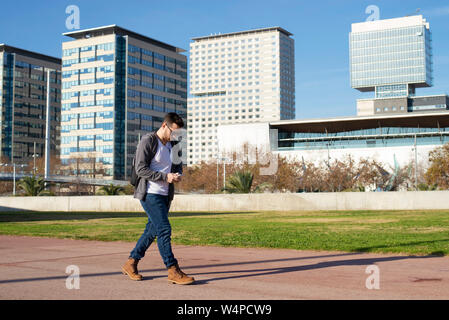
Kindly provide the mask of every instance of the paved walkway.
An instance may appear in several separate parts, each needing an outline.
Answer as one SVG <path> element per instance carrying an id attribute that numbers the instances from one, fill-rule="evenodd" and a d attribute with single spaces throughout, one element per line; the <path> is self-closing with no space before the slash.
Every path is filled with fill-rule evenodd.
<path id="1" fill-rule="evenodd" d="M 204 299 L 340 299 L 449 299 L 449 257 L 429 257 L 312 251 L 207 247 L 199 246 L 174 246 L 173 250 L 185 272 L 198 280 L 195 285 L 181 286 L 168 283 L 166 279 L 167 273 L 157 250 L 157 245 L 153 244 L 139 265 L 139 270 L 144 277 L 144 281 L 136 282 L 130 280 L 119 271 L 135 243 L 107 242 L 8 236 L 0 236 L 0 299 L 169 299 L 173 300 Z M 75 265 L 80 269 L 79 289 L 66 289 L 67 278 L 66 267 L 70 265 Z M 366 289 L 367 278 L 374 275 L 365 272 L 369 265 L 377 265 L 379 273 L 379 289 Z M 368 281 L 372 286 L 376 283 Z"/>

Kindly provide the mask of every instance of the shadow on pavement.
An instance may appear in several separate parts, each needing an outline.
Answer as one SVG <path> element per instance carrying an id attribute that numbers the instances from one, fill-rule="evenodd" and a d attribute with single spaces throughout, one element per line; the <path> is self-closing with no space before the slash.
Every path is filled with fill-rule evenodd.
<path id="1" fill-rule="evenodd" d="M 411 245 L 416 245 L 433 243 L 440 242 L 449 242 L 449 238 L 447 239 L 434 240 L 422 241 L 408 242 L 404 243 L 400 243 L 389 245 L 381 245 L 366 247 L 362 247 L 354 249 L 354 251 L 359 252 L 372 252 L 373 249 L 387 248 L 396 247 L 407 247 Z M 439 256 L 443 256 L 448 253 L 447 252 L 440 250 L 431 253 L 430 255 Z"/>
<path id="2" fill-rule="evenodd" d="M 211 268 L 216 267 L 239 266 L 279 262 L 297 261 L 311 259 L 329 258 L 361 255 L 364 253 L 339 253 L 335 254 L 317 256 L 277 259 L 247 261 L 227 263 L 186 266 L 181 266 L 184 271 L 189 275 L 193 276 L 223 274 L 239 274 L 237 275 L 228 275 L 220 277 L 215 277 L 203 279 L 197 279 L 195 283 L 199 285 L 214 281 L 262 276 L 287 273 L 334 267 L 353 265 L 370 265 L 381 262 L 394 261 L 410 259 L 434 258 L 436 256 L 401 256 L 381 257 L 357 259 L 350 259 L 335 261 L 329 261 L 306 265 L 284 267 L 266 268 L 259 268 L 225 271 L 203 272 L 193 272 L 197 269 Z M 67 279 L 68 275 L 64 274 L 59 276 L 42 277 L 18 279 L 0 280 L 0 285 L 4 284 L 22 282 L 41 281 Z M 80 278 L 112 276 L 118 275 L 124 277 L 118 265 L 117 272 L 94 273 L 86 274 L 81 273 Z M 158 272 L 167 271 L 164 267 L 163 269 L 142 269 L 138 271 L 144 276 L 144 281 L 159 278 L 165 278 L 166 276 L 157 275 L 151 276 L 144 273 Z M 57 259 L 49 259 L 52 260 L 74 259 L 72 257 Z M 28 263 L 34 261 L 27 261 Z M 2 264 L 4 266 L 9 264 Z"/>
<path id="3" fill-rule="evenodd" d="M 380 262 L 395 261 L 407 259 L 412 259 L 433 258 L 436 256 L 394 256 L 392 257 L 358 259 L 353 259 L 324 262 L 320 262 L 315 264 L 298 266 L 286 267 L 239 270 L 215 272 L 197 273 L 191 273 L 188 275 L 208 275 L 228 273 L 234 274 L 239 273 L 243 273 L 245 274 L 202 279 L 207 282 L 233 279 L 254 277 L 296 272 L 318 269 L 334 267 L 355 265 L 366 266 L 375 264 Z"/>

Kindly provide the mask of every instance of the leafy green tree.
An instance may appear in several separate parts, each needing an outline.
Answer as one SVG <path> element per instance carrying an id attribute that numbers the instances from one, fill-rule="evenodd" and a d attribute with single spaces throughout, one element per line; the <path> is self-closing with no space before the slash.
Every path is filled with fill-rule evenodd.
<path id="1" fill-rule="evenodd" d="M 49 184 L 45 182 L 44 178 L 40 177 L 37 177 L 33 175 L 34 176 L 28 176 L 23 178 L 19 180 L 18 184 L 17 184 L 19 188 L 25 192 L 25 196 L 45 196 L 52 195 L 54 194 L 50 191 L 46 189 L 49 185 Z"/>

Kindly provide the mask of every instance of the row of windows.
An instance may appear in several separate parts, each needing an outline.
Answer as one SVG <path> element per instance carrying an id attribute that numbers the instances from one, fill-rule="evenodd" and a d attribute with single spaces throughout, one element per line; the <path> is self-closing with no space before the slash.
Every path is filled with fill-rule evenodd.
<path id="1" fill-rule="evenodd" d="M 90 68 L 76 69 L 62 72 L 62 78 L 68 78 L 74 75 L 78 75 L 91 73 L 95 74 L 99 72 L 108 73 L 114 72 L 114 65 L 106 65 L 108 66 L 94 67 Z"/>
<path id="2" fill-rule="evenodd" d="M 415 43 L 413 44 L 408 44 L 392 46 L 380 47 L 356 49 L 351 49 L 351 56 L 353 57 L 370 55 L 374 55 L 394 53 L 397 55 L 411 51 L 420 51 L 419 55 L 423 56 L 425 55 L 424 44 L 422 43 Z"/>
<path id="3" fill-rule="evenodd" d="M 237 103 L 235 104 L 228 104 L 227 107 L 229 108 L 242 107 L 246 107 L 246 103 L 242 103 L 238 104 Z M 220 109 L 220 105 L 212 105 L 207 107 L 210 110 Z M 257 106 L 260 105 L 259 101 L 255 101 L 254 104 L 255 105 Z M 248 105 L 249 107 L 253 106 L 253 103 L 249 101 Z M 222 109 L 226 107 L 225 103 L 224 105 L 223 103 L 221 106 Z M 199 110 L 199 107 L 197 106 L 196 105 L 195 110 Z M 193 110 L 193 108 L 189 108 L 189 112 Z M 201 112 L 201 115 L 205 115 L 205 112 Z M 205 109 L 204 105 L 201 109 L 204 110 L 206 110 Z M 255 108 L 257 112 L 258 110 L 259 112 L 259 108 Z M 196 111 L 195 115 L 199 115 L 198 111 L 197 113 Z M 190 114 L 193 115 L 193 113 Z M 211 112 L 213 111 L 208 111 Z"/>
<path id="4" fill-rule="evenodd" d="M 171 93 L 177 95 L 178 95 L 183 98 L 187 98 L 187 94 L 186 91 L 180 91 L 172 88 L 159 85 L 153 82 L 148 82 L 143 80 L 139 80 L 131 78 L 128 78 L 128 86 L 131 87 L 139 86 L 157 90 L 159 91 Z"/>
<path id="5" fill-rule="evenodd" d="M 155 73 L 149 72 L 148 71 L 132 67 L 128 67 L 128 71 L 129 75 L 139 75 L 139 76 L 153 79 L 161 81 L 165 81 L 169 83 L 176 84 L 176 85 L 181 87 L 182 88 L 187 88 L 187 83 L 184 81 L 179 80 L 166 76 Z"/>
<path id="6" fill-rule="evenodd" d="M 99 129 L 98 128 L 105 130 L 113 130 L 113 123 L 106 122 L 108 123 L 92 123 L 73 125 L 65 125 L 61 126 L 61 132 L 66 133 L 68 133 L 74 130 Z"/>
<path id="7" fill-rule="evenodd" d="M 104 77 L 102 78 L 94 78 L 86 79 L 71 81 L 64 81 L 62 84 L 62 88 L 65 89 L 69 89 L 75 86 L 85 85 L 92 84 L 100 83 L 107 84 L 112 84 L 114 81 L 114 77 Z"/>
<path id="8" fill-rule="evenodd" d="M 236 68 L 252 68 L 259 65 L 259 63 L 255 63 L 253 67 L 253 63 L 249 63 L 246 65 L 245 63 L 241 64 L 238 63 L 241 62 L 246 62 L 246 59 L 229 59 L 227 60 L 221 60 L 210 61 L 206 63 L 206 62 L 191 64 L 191 68 L 196 67 L 204 66 L 208 65 L 209 66 L 221 64 L 222 65 L 227 64 L 228 69 L 232 69 L 232 67 Z M 225 66 L 221 66 L 221 70 L 225 70 Z M 248 62 L 252 61 L 252 59 L 248 57 Z M 259 58 L 255 56 L 255 60 L 259 60 Z M 272 61 L 272 64 L 276 64 L 276 61 Z M 198 72 L 198 69 L 195 69 L 195 72 Z M 218 70 L 218 67 L 216 67 L 215 70 Z M 229 65 L 229 64 L 233 64 L 234 65 Z"/>
<path id="9" fill-rule="evenodd" d="M 96 134 L 98 135 L 71 136 L 62 136 L 61 139 L 61 144 L 68 144 L 81 141 L 89 141 L 93 140 L 102 141 L 113 141 L 113 134 Z"/>
<path id="10" fill-rule="evenodd" d="M 208 122 L 212 121 L 225 121 L 230 120 L 247 119 L 260 118 L 259 114 L 251 115 L 245 115 L 225 116 L 210 118 L 209 117 Z M 200 124 L 190 124 L 189 123 L 188 128 L 199 128 Z M 218 123 L 212 124 L 214 123 L 208 123 L 207 127 L 218 126 Z M 206 125 L 206 124 L 201 124 L 201 128 L 202 127 L 206 127 Z M 191 121 L 188 122 L 192 123 Z"/>
<path id="11" fill-rule="evenodd" d="M 82 58 L 68 59 L 64 59 L 62 65 L 64 67 L 69 67 L 75 64 L 91 62 L 96 61 L 102 61 L 106 62 L 115 60 L 114 59 L 114 55 L 113 54 L 109 54 L 107 55 L 103 55 L 87 57 Z"/>
<path id="12" fill-rule="evenodd" d="M 192 87 L 192 91 L 200 90 L 202 91 L 206 90 L 221 89 L 229 88 L 236 87 L 234 88 L 241 87 L 245 87 L 249 86 L 250 87 L 254 85 L 258 85 L 261 83 L 257 81 L 256 82 L 252 83 L 254 82 L 243 83 L 245 82 L 239 83 L 230 84 L 226 85 L 226 84 L 211 86 Z M 273 83 L 276 83 L 276 80 L 273 80 Z"/>
<path id="13" fill-rule="evenodd" d="M 217 99 L 219 98 L 213 99 L 198 99 L 192 98 L 188 100 L 190 101 L 190 102 L 195 104 L 204 103 L 209 103 L 222 101 L 223 102 L 227 100 L 225 98 Z M 249 93 L 247 94 L 253 93 L 253 90 L 256 93 L 260 92 L 260 89 L 251 89 L 247 90 L 243 90 L 227 91 L 226 93 L 227 95 L 231 95 L 236 94 L 234 95 L 244 94 Z M 254 96 L 255 99 L 259 99 L 261 97 L 259 96 Z M 228 97 L 228 101 L 230 101 L 229 99 Z"/>
<path id="14" fill-rule="evenodd" d="M 90 107 L 97 106 L 110 107 L 114 106 L 114 100 L 112 99 L 109 99 L 105 100 L 95 100 L 78 102 L 70 103 L 66 103 L 62 104 L 62 110 L 65 111 L 69 111 L 76 108 Z"/>
<path id="15" fill-rule="evenodd" d="M 104 95 L 111 95 L 113 91 L 112 92 L 112 88 L 106 88 L 104 89 L 94 89 L 78 91 L 66 92 L 65 91 L 62 95 L 62 100 L 68 100 L 74 97 L 88 96 L 102 94 L 100 90 L 104 90 Z"/>
<path id="16" fill-rule="evenodd" d="M 384 92 L 389 91 L 402 90 L 407 90 L 407 85 L 405 84 L 401 84 L 399 85 L 390 85 L 380 86 L 376 87 L 376 92 Z"/>
<path id="17" fill-rule="evenodd" d="M 44 66 L 36 65 L 22 61 L 18 60 L 16 60 L 15 63 L 16 68 L 19 69 L 29 69 L 43 72 L 47 70 Z M 58 73 L 60 73 L 59 70 Z M 52 72 L 53 74 L 55 73 L 53 72 Z M 0 63 L 1 65 L 1 61 Z"/>
<path id="18" fill-rule="evenodd" d="M 414 74 L 399 76 L 393 76 L 377 77 L 375 78 L 371 77 L 363 79 L 351 80 L 351 87 L 369 87 L 387 83 L 408 83 L 406 82 L 415 83 L 424 82 L 428 83 L 429 82 L 426 78 L 424 74 L 420 75 Z"/>
<path id="19" fill-rule="evenodd" d="M 404 76 L 409 76 L 407 75 L 414 76 L 418 75 L 421 80 L 425 75 L 426 69 L 422 66 L 417 67 L 411 67 L 399 68 L 389 69 L 371 70 L 355 71 L 350 74 L 357 80 L 374 78 L 385 77 L 392 77 L 394 78 Z"/>
<path id="20" fill-rule="evenodd" d="M 259 100 L 261 96 L 251 96 L 245 97 L 247 96 L 242 96 L 240 97 L 233 97 L 235 98 L 230 97 L 226 99 L 221 99 L 221 102 L 225 102 L 227 100 L 228 102 L 237 101 L 255 100 Z M 218 105 L 219 99 L 215 99 L 215 103 L 218 103 L 215 105 L 209 105 L 208 108 L 210 109 L 215 107 L 218 108 L 221 106 Z M 200 101 L 196 100 L 197 101 L 192 101 L 191 100 L 190 105 L 195 104 L 199 104 L 201 101 L 201 105 L 202 104 L 207 102 L 204 100 Z M 189 110 L 193 110 L 193 106 L 189 106 Z M 195 110 L 199 110 L 199 106 L 195 106 Z M 205 110 L 205 106 L 201 106 L 202 110 Z M 212 99 L 209 99 L 208 103 L 213 103 L 213 101 L 209 101 Z M 228 104 L 228 107 L 232 107 L 232 104 Z M 221 107 L 225 107 L 225 104 L 222 104 Z"/>
<path id="21" fill-rule="evenodd" d="M 127 115 L 128 120 L 140 120 L 153 121 L 153 119 L 156 121 L 163 121 L 163 119 L 159 117 L 155 117 L 151 115 L 144 114 L 132 112 L 128 112 Z"/>
<path id="22" fill-rule="evenodd" d="M 61 117 L 61 122 L 68 122 L 75 119 L 80 120 L 78 119 L 93 118 L 101 118 L 108 119 L 113 118 L 114 113 L 112 112 L 114 111 L 104 111 L 100 112 L 90 112 L 86 113 L 68 114 L 63 114 Z"/>
<path id="23" fill-rule="evenodd" d="M 111 164 L 113 164 L 113 158 L 111 157 L 96 157 L 95 160 L 96 163 Z M 61 163 L 64 165 L 68 165 L 72 163 L 76 163 L 76 159 L 61 159 Z M 88 174 L 92 171 L 88 169 L 81 169 L 79 170 L 78 170 L 80 174 Z M 106 172 L 106 175 L 112 175 L 112 171 L 111 171 L 107 169 L 105 172 Z M 72 175 L 76 175 L 77 174 L 76 170 L 73 170 Z"/>
<path id="24" fill-rule="evenodd" d="M 397 53 L 374 54 L 368 53 L 366 55 L 360 56 L 354 57 L 356 56 L 351 56 L 351 64 L 369 63 L 382 62 L 393 61 L 413 59 L 420 58 L 422 59 L 424 57 L 422 49 L 421 50 L 413 51 Z M 430 56 L 426 56 L 427 63 L 431 63 Z"/>
<path id="25" fill-rule="evenodd" d="M 140 108 L 149 110 L 153 110 L 161 112 L 165 112 L 165 110 L 168 110 L 168 108 L 165 108 L 161 106 L 155 105 L 137 101 L 129 100 L 128 101 L 128 108 L 132 109 L 136 108 Z M 171 112 L 172 111 L 168 111 L 166 112 Z"/>
<path id="26" fill-rule="evenodd" d="M 170 98 L 164 97 L 146 92 L 139 91 L 131 89 L 128 89 L 128 97 L 133 98 L 142 98 L 150 100 L 157 101 L 164 103 L 169 103 L 182 106 L 182 107 L 186 107 L 186 103 L 184 101 Z"/>
<path id="27" fill-rule="evenodd" d="M 448 106 L 444 104 L 438 104 L 436 105 L 432 105 L 416 106 L 412 106 L 407 109 L 410 111 L 435 110 L 448 109 Z"/>
<path id="28" fill-rule="evenodd" d="M 164 61 L 178 65 L 185 69 L 187 68 L 186 62 L 167 56 L 157 52 L 155 52 L 145 49 L 129 44 L 128 47 L 128 51 L 132 53 L 140 53 L 147 56 L 156 58 L 162 61 Z"/>
<path id="29" fill-rule="evenodd" d="M 254 50 L 256 51 L 242 51 L 236 52 L 233 54 L 231 53 L 212 56 L 200 56 L 198 57 L 194 54 L 192 54 L 190 61 L 212 60 L 217 60 L 220 58 L 230 57 L 241 56 L 253 55 L 257 55 L 261 52 L 258 50 Z M 249 60 L 253 57 L 248 57 L 248 61 Z"/>
<path id="30" fill-rule="evenodd" d="M 138 58 L 133 56 L 128 56 L 128 63 L 131 64 L 139 64 L 143 65 L 157 69 L 178 75 L 185 79 L 187 78 L 187 73 L 184 71 L 173 68 L 156 63 L 154 61 L 150 61 L 142 58 Z"/>
<path id="31" fill-rule="evenodd" d="M 107 146 L 99 146 L 75 147 L 65 148 L 61 148 L 61 155 L 70 155 L 71 153 L 82 152 L 96 152 L 109 153 L 113 153 L 113 146 L 105 145 Z"/>
<path id="32" fill-rule="evenodd" d="M 74 97 L 95 95 L 101 95 L 108 96 L 113 95 L 113 88 L 103 88 L 101 89 L 97 89 L 80 91 L 70 92 L 63 93 L 62 98 L 63 100 L 67 100 L 72 98 Z"/>
<path id="33" fill-rule="evenodd" d="M 372 31 L 351 33 L 351 39 L 354 41 L 361 41 L 372 40 L 381 38 L 402 37 L 406 36 L 415 35 L 419 32 L 426 32 L 426 34 L 430 35 L 430 32 L 426 31 L 426 29 L 422 26 L 414 26 L 412 27 L 407 27 L 391 29 Z"/>
<path id="34" fill-rule="evenodd" d="M 397 45 L 402 45 L 416 43 L 424 43 L 424 38 L 415 35 L 410 36 L 399 37 L 389 38 L 383 38 L 375 39 L 367 41 L 352 41 L 350 45 L 352 49 L 363 48 L 367 49 L 368 48 L 388 46 Z"/>
<path id="35" fill-rule="evenodd" d="M 213 49 L 205 50 L 201 50 L 203 51 L 193 49 L 192 51 L 191 49 L 191 56 L 202 55 L 210 54 L 214 52 L 217 53 L 221 51 L 221 52 L 225 52 L 226 50 L 226 48 L 221 48 L 221 50 L 217 49 L 211 50 Z M 243 45 L 241 46 L 228 47 L 227 50 L 229 52 L 233 50 L 241 52 L 240 51 L 253 48 L 253 45 L 246 45 L 248 46 Z M 259 44 L 255 44 L 254 47 L 257 48 L 259 47 Z"/>
<path id="36" fill-rule="evenodd" d="M 236 40 L 232 41 L 228 40 L 229 41 L 223 40 L 217 40 L 217 41 L 213 43 L 204 44 L 200 43 L 202 42 L 201 40 L 191 44 L 191 47 L 197 49 L 209 47 L 208 48 L 215 46 L 215 47 L 229 45 L 241 43 L 250 43 L 254 41 L 255 42 L 259 42 L 259 38 L 257 36 L 256 38 L 252 38 Z"/>
<path id="37" fill-rule="evenodd" d="M 404 146 L 413 146 L 415 143 L 415 139 L 410 137 L 399 137 L 395 138 L 382 138 L 363 140 L 358 139 L 356 140 L 343 140 L 321 141 L 293 142 L 278 142 L 278 150 L 302 150 L 325 149 L 333 149 L 356 148 L 378 147 L 385 148 L 383 147 Z M 449 142 L 449 136 L 436 136 L 434 137 L 417 137 L 416 142 L 417 145 L 437 145 Z"/>
<path id="38" fill-rule="evenodd" d="M 358 64 L 352 64 L 351 67 L 352 72 L 359 71 L 367 71 L 385 69 L 403 68 L 408 67 L 420 66 L 424 66 L 425 64 L 422 58 L 413 58 L 415 59 L 400 60 L 392 61 L 388 61 L 376 63 Z"/>
<path id="39" fill-rule="evenodd" d="M 344 131 L 332 133 L 324 131 L 320 133 L 312 132 L 286 132 L 280 131 L 278 137 L 280 142 L 283 139 L 314 139 L 318 138 L 323 139 L 335 137 L 341 137 L 348 138 L 360 136 L 370 136 L 406 134 L 433 133 L 440 133 L 444 132 L 449 133 L 449 127 L 440 127 L 439 129 L 436 123 L 434 127 L 380 127 L 363 129 L 355 130 Z"/>
<path id="40" fill-rule="evenodd" d="M 214 115 L 212 114 L 218 115 L 219 113 L 224 114 L 229 113 L 227 114 L 236 113 L 242 112 L 240 113 L 246 113 L 247 111 L 246 109 L 240 109 L 242 110 L 235 109 L 237 110 L 227 110 L 227 113 L 225 110 L 221 111 L 213 111 L 215 112 L 209 111 L 207 114 L 208 115 Z M 188 115 L 189 117 L 198 116 L 196 117 L 200 116 L 200 114 L 199 112 L 193 113 L 188 113 Z M 248 111 L 249 113 L 254 112 L 252 111 L 259 112 L 260 110 L 260 108 L 251 109 L 251 107 Z M 189 121 L 198 121 L 201 119 L 199 118 L 190 118 Z M 207 112 L 201 112 L 201 117 L 202 116 L 206 116 L 206 113 Z M 204 118 L 203 121 L 205 120 Z"/>
<path id="41" fill-rule="evenodd" d="M 88 46 L 81 47 L 68 49 L 64 49 L 62 53 L 62 57 L 70 56 L 76 53 L 77 55 L 80 52 L 92 51 L 101 50 L 107 51 L 114 50 L 114 42 L 108 42 L 110 43 L 106 43 Z"/>

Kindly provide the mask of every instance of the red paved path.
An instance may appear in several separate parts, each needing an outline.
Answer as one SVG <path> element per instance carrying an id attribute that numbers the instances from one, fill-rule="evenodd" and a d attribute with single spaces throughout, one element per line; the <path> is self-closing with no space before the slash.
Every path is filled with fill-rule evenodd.
<path id="1" fill-rule="evenodd" d="M 145 280 L 140 282 L 130 281 L 119 270 L 135 243 L 87 241 L 30 237 L 0 236 L 0 299 L 210 299 L 438 299 L 449 299 L 449 257 L 428 257 L 375 254 L 267 249 L 224 248 L 216 247 L 186 246 L 177 245 L 172 248 L 184 271 L 197 279 L 196 285 L 184 286 L 169 284 L 166 279 L 167 273 L 157 250 L 157 245 L 153 244 L 139 265 L 139 269 Z M 66 280 L 69 275 L 65 273 L 67 265 L 78 265 L 81 274 L 79 290 L 66 288 Z M 366 266 L 376 264 L 380 271 L 380 289 L 367 289 L 365 284 L 369 274 L 365 273 Z"/>

